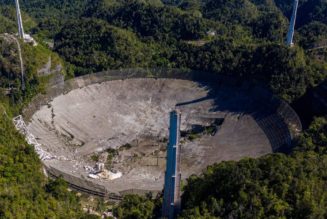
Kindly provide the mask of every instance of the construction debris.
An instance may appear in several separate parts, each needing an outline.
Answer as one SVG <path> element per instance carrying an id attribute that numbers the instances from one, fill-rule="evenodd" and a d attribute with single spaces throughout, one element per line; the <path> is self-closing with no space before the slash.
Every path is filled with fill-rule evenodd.
<path id="1" fill-rule="evenodd" d="M 122 177 L 122 173 L 118 171 L 113 172 L 106 169 L 105 168 L 104 163 L 96 163 L 95 167 L 93 168 L 88 167 L 84 169 L 88 169 L 90 171 L 88 177 L 94 179 L 101 179 L 112 180 L 117 179 L 121 177 Z"/>
<path id="2" fill-rule="evenodd" d="M 41 144 L 39 144 L 33 134 L 29 133 L 29 132 L 25 123 L 22 116 L 20 115 L 14 118 L 13 117 L 13 122 L 15 126 L 15 127 L 20 133 L 24 135 L 27 142 L 29 144 L 33 146 L 36 152 L 41 160 L 49 160 L 56 159 L 56 156 L 50 154 L 42 149 Z"/>

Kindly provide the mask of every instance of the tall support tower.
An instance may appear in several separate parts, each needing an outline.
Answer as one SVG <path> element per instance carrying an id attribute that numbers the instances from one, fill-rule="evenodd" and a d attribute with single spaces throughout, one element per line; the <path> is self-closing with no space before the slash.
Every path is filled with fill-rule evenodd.
<path id="1" fill-rule="evenodd" d="M 19 0 L 15 0 L 16 8 L 17 21 L 18 25 L 18 33 L 20 38 L 22 39 L 26 38 L 25 37 L 23 26 L 21 14 L 19 2 Z"/>
<path id="2" fill-rule="evenodd" d="M 169 143 L 168 141 L 167 152 L 166 170 L 165 177 L 164 194 L 162 212 L 162 217 L 165 218 L 172 219 L 176 217 L 180 210 L 181 206 L 181 196 L 180 192 L 181 174 L 180 166 L 181 158 L 181 147 L 179 143 L 180 137 L 180 132 L 181 114 L 176 111 L 172 111 L 170 114 Z"/>
<path id="3" fill-rule="evenodd" d="M 297 12 L 299 0 L 294 0 L 293 10 L 291 19 L 289 29 L 287 36 L 287 42 L 286 42 L 288 46 L 293 46 L 293 40 L 295 27 Z"/>

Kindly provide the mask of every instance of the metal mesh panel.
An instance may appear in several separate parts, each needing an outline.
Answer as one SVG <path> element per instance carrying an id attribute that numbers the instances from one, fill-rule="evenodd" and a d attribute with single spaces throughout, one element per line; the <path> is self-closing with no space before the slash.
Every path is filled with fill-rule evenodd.
<path id="1" fill-rule="evenodd" d="M 223 86 L 237 87 L 241 86 L 253 89 L 254 84 L 244 83 L 240 80 L 226 76 L 218 75 L 212 73 L 182 69 L 168 69 L 156 68 L 154 69 L 126 69 L 105 71 L 82 76 L 70 80 L 64 81 L 62 76 L 58 75 L 53 78 L 49 84 L 46 93 L 37 95 L 23 112 L 25 121 L 28 121 L 37 110 L 42 106 L 47 104 L 56 97 L 60 95 L 65 94 L 75 89 L 81 88 L 95 83 L 99 83 L 116 80 L 123 80 L 135 78 L 159 78 L 176 79 L 191 80 L 201 82 L 209 83 L 214 86 Z M 263 87 L 256 85 L 255 89 L 257 94 L 256 99 L 264 109 L 269 109 L 272 115 L 268 117 L 264 114 L 260 115 L 252 115 L 266 134 L 272 144 L 274 150 L 284 144 L 289 144 L 292 139 L 302 130 L 300 119 L 291 107 L 285 102 L 275 97 Z M 64 173 L 59 170 L 52 167 L 47 167 L 47 171 L 52 175 L 56 177 L 61 175 L 72 187 L 89 193 L 93 193 L 102 196 L 109 195 L 105 188 L 80 178 Z M 130 191 L 137 191 L 144 194 L 151 191 L 132 189 L 122 192 L 124 195 Z M 112 193 L 111 197 L 116 197 Z"/>

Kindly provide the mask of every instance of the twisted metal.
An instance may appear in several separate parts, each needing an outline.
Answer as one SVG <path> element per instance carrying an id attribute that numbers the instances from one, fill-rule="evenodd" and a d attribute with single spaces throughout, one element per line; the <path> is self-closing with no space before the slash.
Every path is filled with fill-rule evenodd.
<path id="1" fill-rule="evenodd" d="M 38 155 L 39 157 L 42 161 L 56 159 L 57 157 L 43 150 L 40 143 L 38 143 L 34 135 L 29 132 L 25 123 L 23 119 L 22 115 L 16 116 L 18 117 L 13 118 L 13 122 L 15 126 L 15 127 L 20 133 L 24 135 L 27 142 L 29 144 L 33 146 L 34 146 L 35 151 Z"/>

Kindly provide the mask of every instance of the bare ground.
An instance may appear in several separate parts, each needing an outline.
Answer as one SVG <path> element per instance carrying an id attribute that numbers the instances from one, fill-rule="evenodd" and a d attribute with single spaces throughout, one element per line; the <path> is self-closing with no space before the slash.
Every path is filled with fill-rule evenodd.
<path id="1" fill-rule="evenodd" d="M 53 166 L 64 172 L 83 178 L 87 178 L 87 172 L 83 166 L 93 166 L 96 162 L 90 158 L 95 154 L 105 161 L 108 154 L 106 150 L 110 148 L 117 149 L 120 153 L 114 157 L 109 168 L 123 172 L 123 177 L 112 181 L 106 180 L 91 180 L 105 186 L 109 191 L 116 192 L 131 189 L 161 190 L 163 186 L 166 153 L 165 149 L 168 132 L 168 121 L 169 112 L 177 105 L 182 114 L 182 130 L 188 130 L 194 125 L 200 125 L 204 126 L 212 124 L 215 119 L 225 119 L 215 135 L 200 134 L 194 140 L 182 139 L 182 175 L 184 179 L 192 174 L 198 174 L 208 165 L 225 160 L 237 160 L 243 157 L 256 157 L 272 152 L 272 148 L 269 140 L 252 115 L 263 109 L 255 97 L 255 91 L 250 88 L 233 88 L 223 87 L 215 88 L 195 82 L 186 80 L 162 79 L 128 79 L 93 84 L 57 97 L 34 114 L 28 126 L 30 132 L 34 134 L 46 150 L 59 158 L 45 161 L 45 165 Z M 121 150 L 117 148 L 129 143 L 132 147 Z"/>

